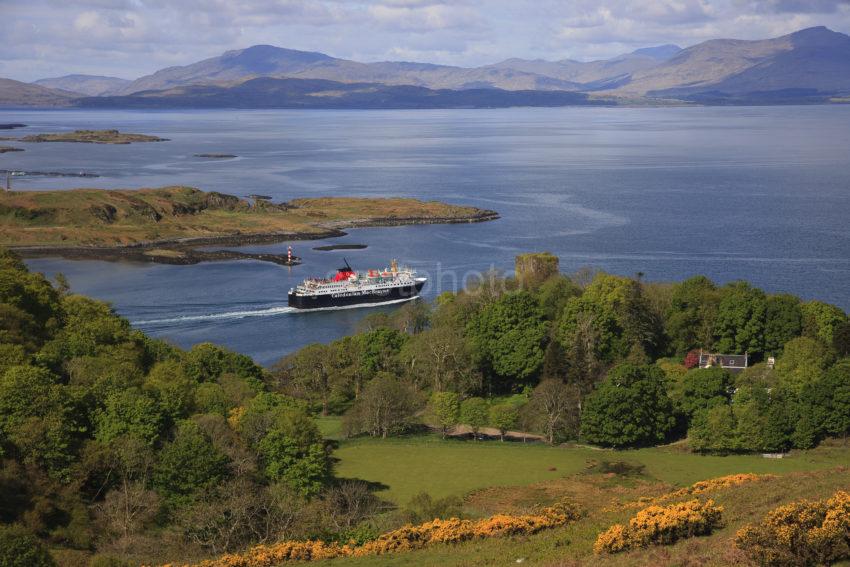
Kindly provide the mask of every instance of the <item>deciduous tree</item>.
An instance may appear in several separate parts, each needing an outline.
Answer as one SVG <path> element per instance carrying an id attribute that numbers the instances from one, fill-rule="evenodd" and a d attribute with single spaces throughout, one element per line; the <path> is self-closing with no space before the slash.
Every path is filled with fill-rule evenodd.
<path id="1" fill-rule="evenodd" d="M 746 352 L 752 354 L 764 352 L 764 338 L 767 303 L 765 293 L 759 289 L 751 287 L 748 283 L 741 281 L 728 284 L 720 290 L 721 296 L 715 326 L 715 349 L 721 352 L 742 354 Z"/>
<path id="2" fill-rule="evenodd" d="M 460 420 L 472 430 L 474 439 L 477 439 L 480 429 L 488 424 L 489 418 L 489 410 L 487 402 L 483 399 L 478 397 L 473 397 L 465 400 L 461 403 L 460 412 Z"/>
<path id="3" fill-rule="evenodd" d="M 555 320 L 560 317 L 569 299 L 577 297 L 581 294 L 581 290 L 572 280 L 565 276 L 560 275 L 549 278 L 542 283 L 537 291 L 537 295 L 545 317 L 550 320 Z"/>
<path id="4" fill-rule="evenodd" d="M 663 441 L 675 424 L 672 404 L 664 389 L 664 374 L 657 366 L 638 366 L 623 364 L 612 370 L 601 384 L 585 401 L 581 417 L 581 431 L 583 436 L 593 443 L 616 447 L 650 445 Z"/>
<path id="5" fill-rule="evenodd" d="M 448 390 L 460 393 L 470 393 L 480 389 L 482 380 L 481 373 L 476 367 L 472 351 L 467 340 L 459 329 L 447 326 L 439 326 L 422 332 L 411 338 L 402 350 L 401 356 L 404 361 L 407 372 L 420 388 L 427 388 L 439 392 Z"/>
<path id="6" fill-rule="evenodd" d="M 504 295 L 495 302 L 484 307 L 475 320 L 470 323 L 468 330 L 477 349 L 498 380 L 496 385 L 498 390 L 509 390 L 512 385 L 528 383 L 538 371 L 543 361 L 547 325 L 536 299 L 529 292 L 512 292 Z"/>
<path id="7" fill-rule="evenodd" d="M 93 417 L 93 421 L 95 425 L 95 438 L 102 442 L 107 443 L 118 437 L 126 434 L 134 437 L 149 445 L 154 445 L 159 438 L 166 421 L 165 413 L 153 397 L 137 389 L 129 389 L 124 391 L 110 394 L 104 402 L 104 407 L 96 411 Z"/>
<path id="8" fill-rule="evenodd" d="M 175 503 L 184 503 L 192 500 L 194 496 L 217 485 L 228 475 L 228 458 L 215 448 L 196 423 L 188 420 L 179 424 L 173 440 L 166 444 L 161 451 L 159 461 L 154 469 L 153 482 L 158 491 Z"/>
<path id="9" fill-rule="evenodd" d="M 331 473 L 329 456 L 323 440 L 313 419 L 302 411 L 288 410 L 278 414 L 275 422 L 259 443 L 258 450 L 263 462 L 266 476 L 275 481 L 282 481 L 304 496 L 314 496 L 320 492 L 328 482 Z"/>
<path id="10" fill-rule="evenodd" d="M 431 395 L 429 406 L 429 412 L 435 423 L 440 428 L 443 439 L 445 438 L 449 429 L 457 425 L 460 419 L 460 400 L 459 395 L 453 392 L 441 392 L 437 391 Z"/>
<path id="11" fill-rule="evenodd" d="M 579 395 L 578 388 L 573 385 L 568 385 L 558 380 L 543 380 L 533 391 L 528 407 L 530 412 L 537 418 L 549 444 L 554 444 L 560 432 L 570 429 L 570 426 L 578 421 L 579 407 Z"/>
<path id="12" fill-rule="evenodd" d="M 796 337 L 800 336 L 802 332 L 802 312 L 800 298 L 789 294 L 770 295 L 766 301 L 766 312 L 764 346 L 765 353 L 776 356 L 780 355 L 785 344 Z"/>
<path id="13" fill-rule="evenodd" d="M 402 382 L 390 373 L 379 372 L 377 376 L 366 385 L 360 397 L 344 417 L 344 429 L 349 436 L 365 432 L 374 437 L 385 437 L 403 432 L 414 422 L 414 415 L 421 405 L 418 393 L 408 384 Z"/>
<path id="14" fill-rule="evenodd" d="M 0 525 L 0 564 L 4 567 L 56 567 L 56 564 L 50 555 L 46 547 L 31 533 L 19 526 L 9 525 Z"/>
<path id="15" fill-rule="evenodd" d="M 844 360 L 830 368 L 820 379 L 806 384 L 802 389 L 802 402 L 805 409 L 804 412 L 811 422 L 816 436 L 831 435 L 846 437 L 850 431 L 850 360 Z"/>
<path id="16" fill-rule="evenodd" d="M 810 301 L 802 304 L 802 312 L 803 334 L 808 337 L 817 339 L 827 345 L 832 345 L 834 336 L 834 330 L 847 320 L 846 314 L 839 307 L 819 301 Z"/>
<path id="17" fill-rule="evenodd" d="M 846 321 L 836 326 L 833 331 L 833 340 L 832 345 L 834 349 L 839 357 L 847 357 L 850 353 L 850 321 Z"/>
<path id="18" fill-rule="evenodd" d="M 318 343 L 314 343 L 303 348 L 281 360 L 276 366 L 276 371 L 285 373 L 285 379 L 299 396 L 321 406 L 321 415 L 326 416 L 328 412 L 333 379 L 337 375 L 336 357 L 333 347 Z"/>
<path id="19" fill-rule="evenodd" d="M 806 383 L 816 381 L 820 378 L 833 359 L 828 349 L 820 341 L 806 337 L 799 337 L 790 341 L 786 344 L 782 355 L 776 363 L 776 371 L 779 377 L 780 384 L 799 394 Z"/>
<path id="20" fill-rule="evenodd" d="M 718 405 L 698 411 L 694 416 L 688 431 L 688 438 L 690 445 L 695 451 L 727 453 L 737 450 L 737 422 L 730 405 Z"/>
<path id="21" fill-rule="evenodd" d="M 508 402 L 495 404 L 490 408 L 489 417 L 490 423 L 499 430 L 500 440 L 503 441 L 504 437 L 508 430 L 515 428 L 517 424 L 519 416 L 519 411 L 516 405 Z"/>
<path id="22" fill-rule="evenodd" d="M 361 352 L 361 362 L 368 376 L 374 376 L 378 372 L 390 372 L 395 370 L 397 356 L 409 337 L 397 330 L 385 328 L 379 328 L 372 331 L 360 334 L 355 337 L 359 344 Z"/>
<path id="23" fill-rule="evenodd" d="M 679 403 L 680 409 L 689 417 L 698 411 L 722 404 L 729 404 L 733 391 L 733 379 L 727 371 L 721 368 L 714 367 L 705 369 L 695 369 L 688 372 L 684 377 L 682 394 Z"/>

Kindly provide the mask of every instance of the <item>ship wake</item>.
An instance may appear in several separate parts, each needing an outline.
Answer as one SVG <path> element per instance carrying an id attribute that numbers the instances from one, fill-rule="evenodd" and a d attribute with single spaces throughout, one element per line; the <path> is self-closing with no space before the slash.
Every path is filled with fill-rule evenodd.
<path id="1" fill-rule="evenodd" d="M 264 317 L 275 316 L 294 312 L 297 309 L 286 306 L 276 306 L 263 309 L 230 311 L 226 312 L 178 316 L 174 317 L 131 321 L 133 325 L 142 327 L 149 326 L 156 326 L 171 325 L 209 321 L 233 320 L 251 317 Z"/>
<path id="2" fill-rule="evenodd" d="M 243 310 L 180 316 L 165 318 L 139 320 L 131 321 L 134 326 L 146 328 L 152 327 L 175 326 L 206 322 L 218 322 L 230 320 L 236 320 L 255 317 L 269 317 L 290 314 L 303 314 L 315 312 L 344 310 L 392 305 L 418 299 L 418 295 L 413 297 L 377 303 L 371 303 L 308 309 L 299 309 L 287 306 L 275 306 L 262 309 L 250 310 Z"/>

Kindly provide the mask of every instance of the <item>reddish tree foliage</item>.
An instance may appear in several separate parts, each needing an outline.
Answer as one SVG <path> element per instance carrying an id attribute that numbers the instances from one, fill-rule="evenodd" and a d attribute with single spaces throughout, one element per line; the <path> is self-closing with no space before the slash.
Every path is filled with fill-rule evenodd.
<path id="1" fill-rule="evenodd" d="M 690 350 L 686 355 L 683 361 L 683 365 L 689 370 L 698 366 L 699 362 L 699 350 Z"/>

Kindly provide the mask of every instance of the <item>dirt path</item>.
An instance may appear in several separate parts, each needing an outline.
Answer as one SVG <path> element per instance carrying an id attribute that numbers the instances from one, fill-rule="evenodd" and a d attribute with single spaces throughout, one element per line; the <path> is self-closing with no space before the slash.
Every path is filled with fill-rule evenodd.
<path id="1" fill-rule="evenodd" d="M 544 436 L 535 433 L 516 431 L 507 431 L 505 435 L 505 439 L 527 441 L 545 441 Z M 471 435 L 473 432 L 469 426 L 460 424 L 448 431 L 448 436 L 462 436 Z M 500 430 L 490 427 L 484 427 L 479 429 L 479 435 L 496 438 L 500 438 Z"/>

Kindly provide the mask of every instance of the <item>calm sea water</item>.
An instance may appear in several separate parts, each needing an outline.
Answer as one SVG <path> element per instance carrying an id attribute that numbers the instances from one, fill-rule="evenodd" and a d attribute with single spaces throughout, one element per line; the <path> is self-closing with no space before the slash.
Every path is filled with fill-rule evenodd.
<path id="1" fill-rule="evenodd" d="M 744 278 L 771 291 L 785 291 L 850 307 L 850 230 L 850 107 L 610 109 L 585 108 L 409 111 L 252 111 L 142 112 L 82 111 L 0 112 L 0 122 L 23 122 L 31 126 L 11 134 L 83 128 L 111 128 L 170 137 L 170 142 L 121 146 L 78 144 L 27 144 L 25 152 L 0 154 L 0 168 L 97 173 L 99 179 L 39 178 L 16 180 L 18 189 L 49 189 L 79 187 L 130 188 L 183 184 L 240 195 L 263 193 L 280 200 L 319 195 L 400 195 L 494 208 L 503 218 L 491 223 L 351 230 L 343 239 L 291 243 L 306 262 L 292 269 L 259 262 L 231 262 L 178 266 L 43 259 L 28 262 L 33 269 L 49 274 L 65 273 L 76 291 L 112 302 L 118 311 L 147 332 L 186 345 L 213 340 L 268 363 L 301 346 L 346 335 L 370 309 L 295 314 L 286 308 L 286 291 L 305 276 L 329 273 L 346 257 L 357 268 L 384 266 L 394 257 L 432 276 L 425 297 L 450 289 L 470 271 L 511 270 L 516 253 L 546 249 L 560 256 L 564 272 L 588 266 L 628 275 L 641 271 L 650 280 L 673 280 L 704 273 L 719 282 Z M 366 250 L 318 252 L 311 247 L 331 243 L 363 243 Z M 192 157 L 205 151 L 238 154 L 238 159 L 217 161 Z M 249 248 L 284 251 L 288 243 Z"/>

